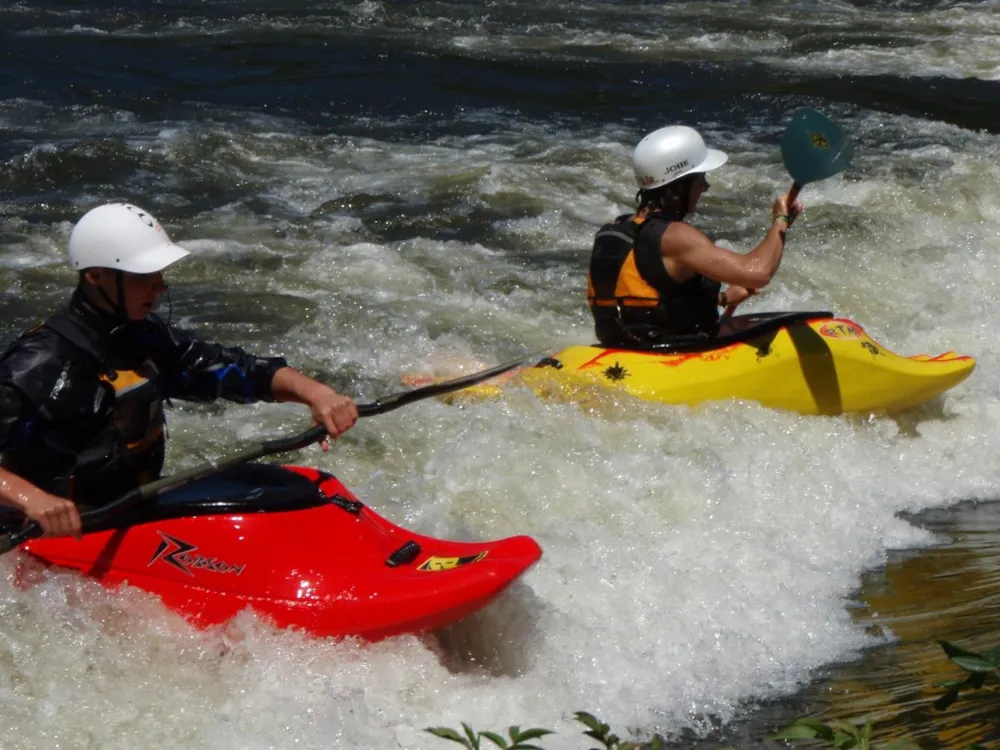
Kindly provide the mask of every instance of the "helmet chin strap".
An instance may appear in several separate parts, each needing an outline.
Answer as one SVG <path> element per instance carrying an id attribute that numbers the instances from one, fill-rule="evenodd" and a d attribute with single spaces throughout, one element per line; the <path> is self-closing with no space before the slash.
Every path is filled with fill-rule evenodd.
<path id="1" fill-rule="evenodd" d="M 166 286 L 167 306 L 168 306 L 166 323 L 169 327 L 172 319 L 172 298 L 171 300 L 169 285 Z"/>
<path id="2" fill-rule="evenodd" d="M 124 272 L 119 270 L 115 269 L 116 279 L 116 289 L 118 300 L 113 300 L 102 287 L 93 285 L 101 299 L 105 302 L 110 309 L 112 319 L 117 327 L 131 322 L 125 305 Z M 166 293 L 168 306 L 166 322 L 168 326 L 172 319 L 172 300 L 169 285 L 163 284 L 163 289 Z"/>
<path id="3" fill-rule="evenodd" d="M 103 287 L 97 286 L 96 289 L 99 295 L 110 308 L 114 321 L 120 325 L 129 322 L 127 311 L 124 301 L 125 297 L 124 280 L 124 272 L 116 269 L 114 270 L 116 282 L 117 301 L 111 299 Z"/>

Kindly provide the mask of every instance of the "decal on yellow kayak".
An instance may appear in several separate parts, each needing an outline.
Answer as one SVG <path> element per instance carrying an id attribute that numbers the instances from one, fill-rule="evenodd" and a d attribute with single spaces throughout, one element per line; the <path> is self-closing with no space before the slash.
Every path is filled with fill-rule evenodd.
<path id="1" fill-rule="evenodd" d="M 861 338 L 865 335 L 862 329 L 849 321 L 838 320 L 825 323 L 819 330 L 820 335 L 830 338 L 837 339 L 854 339 Z"/>
<path id="2" fill-rule="evenodd" d="M 610 380 L 615 381 L 620 381 L 629 376 L 628 370 L 616 361 L 614 365 L 604 370 L 603 375 Z"/>
<path id="3" fill-rule="evenodd" d="M 443 557 L 433 556 L 424 561 L 417 569 L 421 571 L 426 571 L 435 572 L 454 569 L 460 566 L 477 562 L 486 557 L 488 553 L 485 551 L 475 555 L 460 557 Z"/>

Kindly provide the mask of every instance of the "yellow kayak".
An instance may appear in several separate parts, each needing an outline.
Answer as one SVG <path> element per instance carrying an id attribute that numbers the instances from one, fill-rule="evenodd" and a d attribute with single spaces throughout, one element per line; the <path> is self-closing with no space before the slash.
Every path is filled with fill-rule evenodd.
<path id="1" fill-rule="evenodd" d="M 529 368 L 518 370 L 504 378 L 468 390 L 481 396 L 498 395 L 502 382 L 525 384 L 541 394 L 568 397 L 603 389 L 663 403 L 692 405 L 721 400 L 749 400 L 775 408 L 810 414 L 834 415 L 852 412 L 896 412 L 915 407 L 964 381 L 975 368 L 975 359 L 950 352 L 938 355 L 899 356 L 870 338 L 858 323 L 821 312 L 804 313 L 770 313 L 736 316 L 723 322 L 715 337 L 680 337 L 647 350 L 614 349 L 597 346 L 571 346 Z"/>

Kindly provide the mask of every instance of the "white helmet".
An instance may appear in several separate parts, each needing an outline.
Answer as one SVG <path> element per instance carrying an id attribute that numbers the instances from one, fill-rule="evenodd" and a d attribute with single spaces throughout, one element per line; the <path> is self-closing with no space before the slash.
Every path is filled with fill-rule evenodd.
<path id="1" fill-rule="evenodd" d="M 692 173 L 703 173 L 722 166 L 729 158 L 724 152 L 707 148 L 700 134 L 692 128 L 685 126 L 669 126 L 657 130 L 645 136 L 636 147 L 633 159 L 636 180 L 640 189 L 649 190 L 665 185 Z"/>
<path id="2" fill-rule="evenodd" d="M 163 228 L 152 215 L 133 205 L 124 203 L 114 203 L 100 206 L 89 211 L 76 223 L 69 240 L 69 258 L 74 269 L 79 271 L 96 267 L 113 269 L 131 273 L 142 274 L 157 272 L 189 254 L 187 250 L 171 242 Z"/>

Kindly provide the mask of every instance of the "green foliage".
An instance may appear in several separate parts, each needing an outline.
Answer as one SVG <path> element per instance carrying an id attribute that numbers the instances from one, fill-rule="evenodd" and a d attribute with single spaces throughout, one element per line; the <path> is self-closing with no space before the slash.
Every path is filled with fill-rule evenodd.
<path id="1" fill-rule="evenodd" d="M 424 730 L 443 739 L 447 739 L 462 745 L 470 750 L 481 750 L 481 743 L 484 738 L 503 750 L 544 750 L 527 742 L 554 733 L 550 730 L 538 728 L 529 729 L 522 732 L 516 725 L 508 729 L 509 742 L 496 733 L 484 731 L 477 732 L 463 721 L 464 736 L 452 729 L 445 727 L 429 727 Z M 605 750 L 637 750 L 641 748 L 648 750 L 661 750 L 665 747 L 663 738 L 656 734 L 649 743 L 645 744 L 621 740 L 617 735 L 612 733 L 609 725 L 602 722 L 590 713 L 579 711 L 574 714 L 575 719 L 587 727 L 585 735 L 601 743 Z"/>
<path id="2" fill-rule="evenodd" d="M 604 744 L 605 748 L 613 748 L 617 750 L 621 745 L 619 738 L 615 734 L 611 733 L 610 726 L 602 722 L 592 715 L 586 712 L 578 711 L 574 715 L 577 721 L 582 723 L 589 728 L 584 734 Z"/>
<path id="3" fill-rule="evenodd" d="M 908 740 L 897 740 L 885 745 L 871 745 L 872 723 L 870 719 L 860 727 L 847 722 L 839 721 L 824 722 L 814 719 L 803 718 L 797 720 L 783 730 L 773 735 L 770 739 L 783 740 L 820 740 L 839 750 L 873 750 L 877 747 L 883 750 L 919 750 L 919 746 Z"/>
<path id="4" fill-rule="evenodd" d="M 664 740 L 659 734 L 655 735 L 647 745 L 628 741 L 623 741 L 616 735 L 612 733 L 609 725 L 603 723 L 591 714 L 579 710 L 574 715 L 576 720 L 588 727 L 588 731 L 584 732 L 585 735 L 602 743 L 606 750 L 631 750 L 641 748 L 649 748 L 649 750 L 663 750 Z"/>
<path id="5" fill-rule="evenodd" d="M 963 680 L 952 680 L 936 683 L 935 687 L 944 687 L 947 691 L 933 704 L 937 710 L 944 710 L 957 700 L 961 691 L 966 688 L 979 689 L 983 687 L 989 677 L 1000 678 L 1000 648 L 991 649 L 984 654 L 980 654 L 963 649 L 945 641 L 938 641 L 951 661 L 970 674 Z"/>
<path id="6" fill-rule="evenodd" d="M 425 728 L 425 731 L 442 738 L 447 739 L 462 745 L 470 750 L 480 750 L 482 739 L 486 739 L 502 750 L 544 750 L 542 748 L 529 742 L 554 732 L 550 730 L 539 728 L 533 728 L 522 731 L 518 726 L 512 726 L 508 728 L 508 735 L 509 741 L 497 733 L 485 731 L 481 732 L 476 732 L 467 724 L 463 722 L 464 737 L 454 730 L 446 727 Z"/>
<path id="7" fill-rule="evenodd" d="M 896 740 L 886 744 L 874 745 L 871 740 L 873 725 L 871 718 L 861 726 L 842 721 L 823 721 L 816 719 L 800 718 L 770 738 L 776 740 L 794 741 L 801 740 L 818 740 L 838 750 L 921 750 L 918 745 L 907 739 Z M 995 648 L 981 654 L 963 649 L 945 641 L 939 641 L 949 659 L 968 673 L 967 678 L 944 681 L 934 686 L 946 688 L 946 692 L 934 704 L 940 711 L 951 705 L 965 688 L 979 689 L 983 687 L 989 678 L 1000 682 L 1000 648 Z M 489 731 L 477 732 L 463 722 L 464 735 L 448 727 L 425 728 L 426 732 L 462 745 L 470 750 L 482 750 L 481 742 L 485 739 L 501 750 L 544 750 L 530 742 L 553 733 L 549 729 L 534 728 L 521 731 L 517 725 L 508 728 L 508 738 Z M 573 717 L 587 728 L 584 735 L 600 743 L 604 750 L 663 750 L 665 741 L 660 735 L 654 735 L 650 741 L 642 743 L 624 740 L 612 732 L 611 727 L 585 711 L 576 711 Z M 980 745 L 970 745 L 964 750 L 986 750 Z"/>

